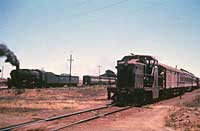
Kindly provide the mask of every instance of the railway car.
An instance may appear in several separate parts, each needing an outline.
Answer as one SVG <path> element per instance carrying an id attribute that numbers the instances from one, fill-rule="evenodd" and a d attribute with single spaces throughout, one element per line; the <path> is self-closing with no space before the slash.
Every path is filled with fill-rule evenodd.
<path id="1" fill-rule="evenodd" d="M 90 85 L 88 86 L 97 85 L 101 85 L 99 84 L 104 85 L 111 85 L 116 83 L 116 77 L 112 77 L 100 76 L 94 76 L 86 75 L 84 76 L 83 77 L 83 85 Z"/>
<path id="2" fill-rule="evenodd" d="M 180 95 L 184 93 L 186 91 L 190 91 L 198 87 L 199 79 L 193 74 L 183 69 L 179 69 L 168 66 L 164 64 L 159 63 L 157 59 L 155 57 L 148 55 L 136 55 L 132 54 L 124 57 L 120 60 L 117 61 L 117 83 L 116 88 L 114 92 L 113 100 L 120 105 L 126 105 L 132 103 L 138 104 L 139 105 L 143 103 L 152 101 L 153 100 L 163 98 L 167 98 L 176 95 Z"/>
<path id="3" fill-rule="evenodd" d="M 39 87 L 61 86 L 68 85 L 68 86 L 70 85 L 77 86 L 79 82 L 79 77 L 77 76 L 58 75 L 57 75 L 51 72 L 47 72 L 36 69 L 18 69 L 16 70 L 12 70 L 10 74 L 11 78 L 11 79 L 8 80 L 8 86 L 11 87 L 13 86 L 18 88 Z"/>
<path id="4" fill-rule="evenodd" d="M 69 85 L 76 86 L 79 84 L 79 77 L 77 76 L 71 76 L 71 77 L 68 75 L 59 75 L 59 85 L 61 86 L 66 85 L 71 86 Z"/>

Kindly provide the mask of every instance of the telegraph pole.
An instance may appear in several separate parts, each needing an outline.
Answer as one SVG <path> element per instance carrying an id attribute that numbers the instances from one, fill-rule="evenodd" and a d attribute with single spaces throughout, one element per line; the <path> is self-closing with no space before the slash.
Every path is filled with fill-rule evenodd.
<path id="1" fill-rule="evenodd" d="M 70 59 L 67 60 L 70 62 L 70 73 L 69 82 L 69 86 L 71 86 L 71 73 L 72 65 L 72 61 L 74 61 L 74 59 L 72 59 L 72 54 L 70 55 Z"/>
<path id="2" fill-rule="evenodd" d="M 100 75 L 100 70 L 102 66 L 100 65 L 97 66 L 99 70 L 99 77 Z"/>
<path id="3" fill-rule="evenodd" d="M 96 66 L 98 67 L 99 73 L 99 81 L 101 84 L 100 79 L 100 71 L 102 66 L 100 65 Z"/>

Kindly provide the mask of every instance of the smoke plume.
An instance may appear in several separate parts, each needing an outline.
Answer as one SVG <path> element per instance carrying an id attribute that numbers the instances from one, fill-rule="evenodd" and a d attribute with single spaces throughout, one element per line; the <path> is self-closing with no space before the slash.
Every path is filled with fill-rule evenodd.
<path id="1" fill-rule="evenodd" d="M 8 62 L 14 66 L 16 66 L 16 68 L 19 68 L 19 62 L 16 55 L 9 49 L 7 47 L 5 44 L 0 43 L 0 57 L 3 57 L 4 56 L 8 58 L 4 61 L 7 62 Z"/>

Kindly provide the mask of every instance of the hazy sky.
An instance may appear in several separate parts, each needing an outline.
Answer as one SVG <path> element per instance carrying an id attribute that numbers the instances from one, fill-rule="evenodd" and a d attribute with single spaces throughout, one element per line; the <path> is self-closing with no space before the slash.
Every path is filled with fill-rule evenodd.
<path id="1" fill-rule="evenodd" d="M 21 68 L 43 68 L 47 71 L 51 71 L 58 74 L 66 72 L 69 73 L 69 62 L 67 61 L 71 52 L 73 54 L 74 60 L 72 70 L 73 74 L 78 75 L 89 74 L 98 75 L 98 70 L 97 65 L 102 65 L 101 71 L 102 73 L 107 69 L 111 69 L 115 71 L 116 61 L 124 56 L 131 53 L 148 54 L 155 56 L 161 62 L 174 67 L 177 65 L 200 76 L 200 35 L 200 0 L 0 0 L 0 41 L 6 43 L 9 48 L 14 51 L 21 63 Z M 5 76 L 9 76 L 9 71 L 15 68 L 8 64 L 4 64 L 4 58 L 1 58 L 0 66 L 5 65 Z"/>

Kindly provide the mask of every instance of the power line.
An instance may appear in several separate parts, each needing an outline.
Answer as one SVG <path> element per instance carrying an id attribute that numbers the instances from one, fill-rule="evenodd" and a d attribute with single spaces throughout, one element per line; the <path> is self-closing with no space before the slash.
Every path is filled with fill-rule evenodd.
<path id="1" fill-rule="evenodd" d="M 155 6 L 155 2 L 154 4 L 148 5 L 134 10 L 136 11 L 132 12 L 133 13 L 131 14 L 136 13 L 142 10 L 149 8 L 155 7 Z M 163 0 L 162 2 L 156 3 L 158 5 L 160 5 L 164 4 L 167 0 Z"/>
<path id="2" fill-rule="evenodd" d="M 84 5 L 90 2 L 92 0 L 87 0 L 80 2 L 74 5 L 79 6 Z"/>
<path id="3" fill-rule="evenodd" d="M 114 3 L 110 3 L 112 4 L 107 5 L 97 8 L 84 12 L 82 12 L 74 16 L 76 16 L 87 15 L 91 13 L 97 12 L 101 10 L 102 10 L 113 7 L 114 6 L 124 3 L 130 0 L 121 0 Z"/>
<path id="4" fill-rule="evenodd" d="M 114 6 L 119 5 L 128 1 L 130 0 L 121 0 L 119 1 L 118 1 L 114 3 L 109 4 L 101 7 L 90 10 L 83 12 L 81 12 L 77 14 L 70 16 L 73 17 L 79 17 L 83 15 L 88 15 L 92 13 L 98 12 L 98 11 L 110 8 Z M 156 4 L 159 5 L 163 4 L 164 3 L 168 1 L 166 0 L 164 0 L 158 3 L 151 4 L 140 8 L 133 10 L 135 11 L 131 13 L 133 14 L 134 13 L 136 13 L 147 8 L 150 8 L 155 7 Z M 86 1 L 83 3 L 88 3 Z"/>

